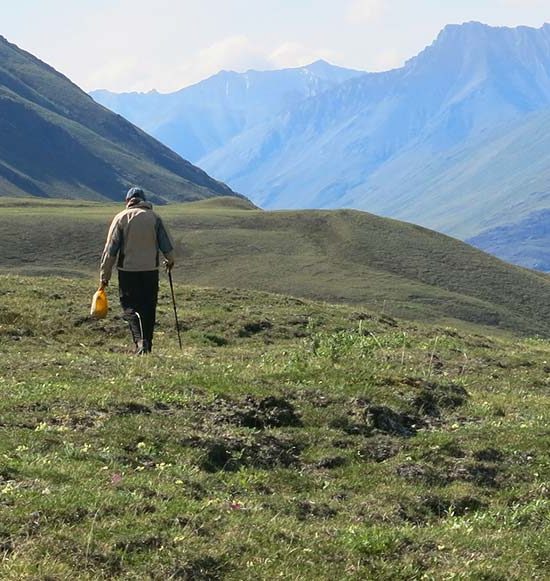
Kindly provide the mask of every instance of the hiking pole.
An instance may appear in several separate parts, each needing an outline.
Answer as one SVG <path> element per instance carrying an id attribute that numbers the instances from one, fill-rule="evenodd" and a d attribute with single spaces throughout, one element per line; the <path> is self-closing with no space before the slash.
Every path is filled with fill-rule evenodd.
<path id="1" fill-rule="evenodd" d="M 170 286 L 173 306 L 175 318 L 177 334 L 178 334 L 178 339 L 180 350 L 182 350 L 182 343 L 181 338 L 178 318 L 175 297 L 173 283 L 172 274 L 170 269 L 167 269 Z"/>

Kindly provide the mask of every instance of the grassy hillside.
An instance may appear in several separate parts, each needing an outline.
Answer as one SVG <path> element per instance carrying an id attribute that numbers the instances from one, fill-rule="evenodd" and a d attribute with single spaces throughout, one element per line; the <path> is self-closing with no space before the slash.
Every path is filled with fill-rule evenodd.
<path id="1" fill-rule="evenodd" d="M 285 294 L 366 305 L 390 315 L 422 320 L 474 323 L 545 336 L 550 333 L 550 306 L 547 300 L 550 285 L 548 276 L 508 265 L 455 240 L 412 225 L 351 211 L 262 212 L 243 200 L 227 198 L 192 204 L 166 206 L 159 209 L 177 241 L 179 256 L 176 279 L 191 284 L 275 291 Z M 5 200 L 1 203 L 0 238 L 3 251 L 0 257 L 0 268 L 5 271 L 32 274 L 48 273 L 78 275 L 96 272 L 109 221 L 122 205 L 78 204 L 67 202 L 14 201 Z"/>
<path id="2" fill-rule="evenodd" d="M 243 290 L 210 290 L 177 285 L 184 340 L 184 352 L 178 352 L 166 282 L 161 289 L 156 351 L 147 359 L 126 356 L 127 333 L 116 309 L 101 323 L 85 317 L 94 281 L 0 275 L 0 573 L 1 579 L 191 579 L 195 580 L 338 579 L 410 580 L 415 579 L 546 579 L 550 564 L 550 466 L 548 460 L 550 408 L 548 396 L 550 344 L 542 340 L 509 340 L 442 327 L 393 321 L 377 312 Z"/>
<path id="3" fill-rule="evenodd" d="M 235 195 L 230 188 L 212 178 L 127 121 L 96 103 L 85 93 L 64 76 L 32 55 L 20 49 L 0 36 L 0 196 L 28 196 L 95 199 L 118 199 L 129 186 L 137 184 L 156 193 L 159 198 L 182 201 L 200 199 L 222 195 Z"/>

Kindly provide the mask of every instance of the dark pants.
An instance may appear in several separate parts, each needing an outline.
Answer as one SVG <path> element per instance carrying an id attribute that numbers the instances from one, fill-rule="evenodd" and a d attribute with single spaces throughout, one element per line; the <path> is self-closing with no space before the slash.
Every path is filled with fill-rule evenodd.
<path id="1" fill-rule="evenodd" d="M 136 345 L 137 350 L 146 353 L 151 351 L 154 331 L 159 284 L 159 270 L 134 272 L 118 270 L 120 303 L 124 312 L 123 318 L 128 322 L 133 340 Z"/>

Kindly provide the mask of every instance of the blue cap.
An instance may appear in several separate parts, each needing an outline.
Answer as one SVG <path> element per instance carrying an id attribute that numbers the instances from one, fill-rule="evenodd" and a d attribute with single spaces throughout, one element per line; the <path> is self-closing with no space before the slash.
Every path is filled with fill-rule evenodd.
<path id="1" fill-rule="evenodd" d="M 125 198 L 126 202 L 133 198 L 138 198 L 144 201 L 146 200 L 146 198 L 144 192 L 141 188 L 137 187 L 131 187 L 133 188 L 129 189 L 127 193 Z"/>

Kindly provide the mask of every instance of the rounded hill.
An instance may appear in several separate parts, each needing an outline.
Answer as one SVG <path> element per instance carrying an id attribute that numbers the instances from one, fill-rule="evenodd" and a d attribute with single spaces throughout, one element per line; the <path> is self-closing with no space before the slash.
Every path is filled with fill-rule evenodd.
<path id="1" fill-rule="evenodd" d="M 477 324 L 529 334 L 550 335 L 550 279 L 547 275 L 507 264 L 464 243 L 421 227 L 352 210 L 330 211 L 287 211 L 269 212 L 226 205 L 226 198 L 193 204 L 170 204 L 158 208 L 176 241 L 179 257 L 175 276 L 182 282 L 203 286 L 245 288 L 367 306 L 392 316 L 454 324 Z M 110 219 L 121 205 L 63 203 L 63 209 L 37 200 L 27 206 L 3 204 L 0 220 L 0 240 L 3 250 L 0 260 L 0 269 L 24 273 L 61 273 L 91 276 L 96 270 Z"/>

